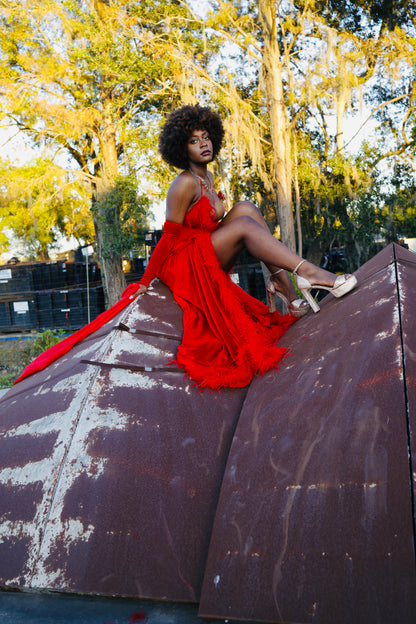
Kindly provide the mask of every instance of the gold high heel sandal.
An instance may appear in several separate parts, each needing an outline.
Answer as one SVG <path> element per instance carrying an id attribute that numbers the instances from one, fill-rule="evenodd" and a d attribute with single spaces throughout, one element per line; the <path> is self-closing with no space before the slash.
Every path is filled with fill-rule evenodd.
<path id="1" fill-rule="evenodd" d="M 284 270 L 280 269 L 268 277 L 266 284 L 266 290 L 269 309 L 270 313 L 276 311 L 276 307 L 275 296 L 278 296 L 284 303 L 286 305 L 287 311 L 290 315 L 297 318 L 301 318 L 308 312 L 309 308 L 307 302 L 302 299 L 297 299 L 290 302 L 285 295 L 276 288 L 273 282 L 272 278 Z"/>
<path id="2" fill-rule="evenodd" d="M 320 312 L 320 307 L 311 294 L 311 289 L 325 289 L 338 298 L 343 296 L 355 288 L 357 284 L 357 280 L 354 275 L 346 276 L 346 274 L 337 276 L 332 287 L 320 284 L 311 284 L 308 279 L 298 275 L 297 271 L 301 265 L 305 262 L 305 260 L 301 260 L 292 272 L 296 280 L 296 285 L 315 313 Z"/>

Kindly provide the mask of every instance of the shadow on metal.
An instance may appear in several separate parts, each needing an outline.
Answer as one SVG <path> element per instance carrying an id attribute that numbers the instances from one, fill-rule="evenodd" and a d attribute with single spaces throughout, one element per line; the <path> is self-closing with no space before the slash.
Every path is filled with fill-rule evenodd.
<path id="1" fill-rule="evenodd" d="M 280 369 L 255 380 L 247 389 L 200 393 L 178 370 L 167 366 L 181 337 L 181 314 L 168 289 L 159 284 L 109 323 L 47 369 L 20 382 L 0 400 L 0 585 L 6 588 L 40 589 L 200 604 L 199 617 L 270 622 L 340 624 L 413 624 L 416 606 L 414 530 L 415 386 L 415 345 L 416 255 L 392 244 L 358 270 L 359 287 L 341 301 L 327 296 L 318 315 L 309 314 L 288 330 L 282 343 L 292 348 Z"/>

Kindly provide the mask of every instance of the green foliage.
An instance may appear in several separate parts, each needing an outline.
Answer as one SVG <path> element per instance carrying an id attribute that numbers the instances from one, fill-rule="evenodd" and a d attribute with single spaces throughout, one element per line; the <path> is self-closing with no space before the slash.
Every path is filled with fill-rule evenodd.
<path id="1" fill-rule="evenodd" d="M 73 0 L 19 0 L 0 3 L 0 105 L 6 122 L 21 131 L 39 147 L 53 151 L 53 161 L 58 153 L 61 161 L 65 157 L 71 168 L 75 167 L 89 189 L 90 203 L 96 200 L 95 190 L 115 184 L 120 172 L 131 171 L 142 166 L 143 161 L 157 159 L 154 143 L 148 150 L 146 139 L 148 131 L 153 132 L 155 123 L 168 111 L 182 101 L 178 84 L 183 78 L 182 64 L 175 53 L 177 41 L 199 53 L 204 46 L 200 37 L 195 37 L 192 20 L 186 8 L 175 0 L 131 0 L 127 3 L 121 0 L 85 2 Z M 130 227 L 131 240 L 137 240 L 140 212 L 122 209 L 116 219 L 107 218 L 95 220 L 96 229 L 102 225 L 109 230 L 102 234 L 96 230 L 96 239 L 100 253 L 110 255 L 126 247 Z M 56 229 L 60 230 L 58 215 L 55 224 L 41 224 L 38 217 L 39 229 L 27 226 L 23 234 L 35 247 L 34 253 L 46 256 L 48 246 L 53 244 Z M 111 263 L 101 262 L 105 294 L 109 294 L 111 284 L 115 285 L 111 297 L 113 302 L 120 296 L 123 279 L 121 258 L 113 257 Z M 130 206 L 147 206 L 144 200 L 133 202 L 124 198 L 121 203 Z M 111 228 L 115 236 L 113 242 L 107 235 Z M 120 203 L 117 198 L 108 200 L 110 205 Z M 42 241 L 44 229 L 47 233 L 46 241 Z M 58 210 L 53 205 L 49 212 Z"/>
<path id="2" fill-rule="evenodd" d="M 408 2 L 408 0 L 316 0 L 316 8 L 321 10 L 330 25 L 337 28 L 342 27 L 353 32 L 367 32 L 372 28 L 374 29 L 382 27 L 392 30 L 396 27 L 412 23 L 416 16 L 415 8 L 412 2 Z"/>
<path id="3" fill-rule="evenodd" d="M 125 254 L 130 250 L 138 247 L 144 243 L 144 229 L 148 227 L 149 201 L 146 196 L 138 194 L 135 181 L 128 177 L 119 177 L 113 187 L 100 194 L 99 198 L 93 203 L 94 218 L 100 222 L 100 228 L 103 238 L 103 245 L 102 256 L 108 258 L 111 254 L 115 253 L 121 256 Z"/>
<path id="4" fill-rule="evenodd" d="M 62 339 L 63 331 L 55 332 L 55 333 L 50 330 L 46 330 L 34 338 L 30 338 L 14 340 L 0 341 L 0 388 L 6 388 L 12 386 L 14 382 L 20 375 L 28 364 L 36 357 Z"/>
<path id="5" fill-rule="evenodd" d="M 415 175 L 409 167 L 396 166 L 393 178 L 386 180 L 384 176 L 365 176 L 365 167 L 360 171 L 360 161 L 356 160 L 354 195 L 348 194 L 352 187 L 347 175 L 352 175 L 354 170 L 351 163 L 342 170 L 341 163 L 327 174 L 327 183 L 326 188 L 320 186 L 312 192 L 309 187 L 309 196 L 305 191 L 302 214 L 304 230 L 307 234 L 305 243 L 306 249 L 318 247 L 322 253 L 335 247 L 344 247 L 349 270 L 353 271 L 377 252 L 381 241 L 386 244 L 404 237 L 416 237 L 416 184 Z M 343 174 L 348 180 L 348 185 L 343 178 Z M 389 184 L 390 192 L 385 190 Z"/>
<path id="6" fill-rule="evenodd" d="M 302 223 L 304 235 L 304 253 L 312 250 L 315 255 L 314 261 L 319 262 L 321 255 L 335 247 L 344 247 L 348 270 L 353 271 L 377 252 L 375 241 L 381 237 L 385 227 L 386 220 L 383 214 L 383 196 L 380 189 L 380 182 L 373 176 L 365 161 L 360 158 L 345 158 L 334 156 L 324 159 L 317 154 L 313 162 L 308 151 L 306 162 L 302 153 L 299 170 L 302 204 Z"/>
<path id="7" fill-rule="evenodd" d="M 67 172 L 55 164 L 45 155 L 30 162 L 19 166 L 7 161 L 0 161 L 0 253 L 7 251 L 9 247 L 8 232 L 12 232 L 14 236 L 22 245 L 24 254 L 28 259 L 48 260 L 49 251 L 55 247 L 59 236 L 68 239 L 72 236 L 81 244 L 94 239 L 94 233 L 92 220 L 89 210 L 89 189 L 76 174 Z"/>
<path id="8" fill-rule="evenodd" d="M 6 388 L 12 386 L 16 378 L 18 377 L 25 367 L 32 359 L 30 354 L 31 340 L 27 339 L 20 339 L 18 340 L 14 340 L 0 341 L 0 388 Z"/>
<path id="9" fill-rule="evenodd" d="M 397 237 L 416 238 L 416 205 L 405 207 L 396 206 L 392 215 L 392 224 Z M 387 217 L 387 209 L 383 214 Z"/>
<path id="10" fill-rule="evenodd" d="M 348 210 L 348 215 L 351 224 L 350 228 L 350 236 L 348 240 L 341 240 L 341 245 L 346 246 L 346 255 L 348 263 L 348 270 L 352 271 L 371 258 L 379 249 L 376 241 L 382 239 L 382 235 L 385 230 L 386 221 L 382 210 L 378 202 L 378 198 L 374 188 L 369 192 L 365 192 L 357 199 L 349 203 Z"/>
<path id="11" fill-rule="evenodd" d="M 257 3 L 211 0 L 212 11 L 201 24 L 187 11 L 186 4 L 175 0 L 96 0 L 87 3 L 76 0 L 22 0 L 0 3 L 0 101 L 5 116 L 38 145 L 60 150 L 76 165 L 93 201 L 95 225 L 103 231 L 96 236 L 103 257 L 137 246 L 146 223 L 145 214 L 156 194 L 163 195 L 173 175 L 158 159 L 156 137 L 161 119 L 182 101 L 210 103 L 224 116 L 227 135 L 221 162 L 214 166 L 221 172 L 224 190 L 234 200 L 246 197 L 261 205 L 271 225 L 280 181 L 272 169 L 278 150 L 267 105 L 277 94 L 265 92 L 266 77 L 278 68 L 282 90 L 280 119 L 287 115 L 283 145 L 297 144 L 298 159 L 284 160 L 288 179 L 299 179 L 305 248 L 316 242 L 323 251 L 339 243 L 360 250 L 371 247 L 372 236 L 383 226 L 388 232 L 413 232 L 414 203 L 404 187 L 397 187 L 383 205 L 380 191 L 372 176 L 377 162 L 391 149 L 404 154 L 415 148 L 414 95 L 409 87 L 414 77 L 416 46 L 407 28 L 415 12 L 406 1 L 303 0 L 277 4 L 272 0 Z M 59 181 L 46 182 L 46 172 L 28 171 L 19 188 L 30 188 L 30 195 L 21 192 L 0 207 L 0 216 L 26 243 L 32 254 L 47 254 L 57 236 L 79 222 L 76 211 L 71 218 L 69 207 L 81 202 L 81 189 L 61 198 Z M 373 107 L 383 134 L 377 145 L 369 148 L 358 158 L 348 158 L 343 141 L 345 115 L 361 108 L 364 102 Z M 278 31 L 274 60 L 266 67 L 259 6 L 268 6 Z M 119 179 L 119 172 L 138 171 L 146 197 L 135 192 L 133 178 Z M 80 216 L 80 229 L 87 228 L 87 220 Z M 0 229 L 0 244 L 5 245 L 6 234 Z M 291 211 L 289 191 L 287 203 Z"/>
<path id="12" fill-rule="evenodd" d="M 384 204 L 383 215 L 385 219 L 387 235 L 393 240 L 403 237 L 416 237 L 416 175 L 412 168 L 408 165 L 399 165 L 397 162 L 393 168 L 394 173 L 391 182 L 391 191 L 384 194 Z"/>
<path id="13" fill-rule="evenodd" d="M 30 346 L 30 350 L 29 351 L 30 355 L 33 359 L 45 351 L 59 342 L 62 338 L 63 330 L 56 333 L 51 330 L 46 330 L 41 334 L 35 338 Z"/>

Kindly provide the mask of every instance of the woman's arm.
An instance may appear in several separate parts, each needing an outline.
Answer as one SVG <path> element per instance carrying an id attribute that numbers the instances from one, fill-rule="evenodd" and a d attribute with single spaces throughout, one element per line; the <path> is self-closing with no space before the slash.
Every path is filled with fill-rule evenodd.
<path id="1" fill-rule="evenodd" d="M 189 172 L 183 172 L 176 177 L 168 191 L 167 198 L 166 219 L 176 223 L 182 224 L 186 214 L 190 208 L 200 197 L 200 192 L 195 180 Z"/>
<path id="2" fill-rule="evenodd" d="M 161 265 L 171 250 L 180 231 L 187 211 L 194 201 L 196 188 L 195 182 L 190 175 L 180 174 L 173 182 L 168 192 L 167 199 L 166 221 L 165 222 L 162 236 L 154 250 L 147 265 L 146 270 L 139 282 L 140 286 L 136 294 L 140 294 L 146 291 L 150 283 L 156 276 Z"/>

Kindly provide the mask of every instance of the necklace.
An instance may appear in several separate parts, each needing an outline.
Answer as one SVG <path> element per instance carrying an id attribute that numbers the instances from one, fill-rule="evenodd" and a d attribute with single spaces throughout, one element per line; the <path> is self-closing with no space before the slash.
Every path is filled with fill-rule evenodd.
<path id="1" fill-rule="evenodd" d="M 203 178 L 197 174 L 195 173 L 190 169 L 187 170 L 196 178 L 200 180 L 203 186 L 207 191 L 212 193 L 214 192 L 214 188 L 211 182 L 207 176 L 207 178 Z"/>

